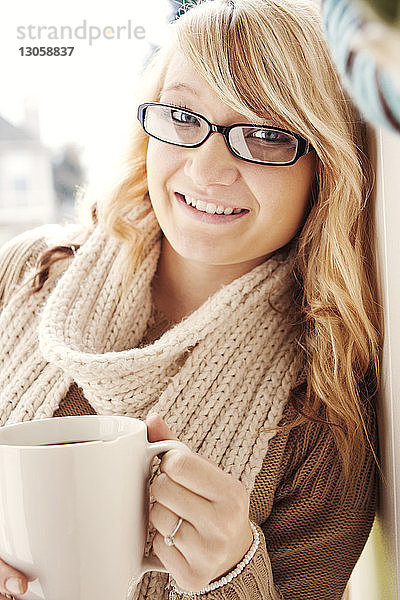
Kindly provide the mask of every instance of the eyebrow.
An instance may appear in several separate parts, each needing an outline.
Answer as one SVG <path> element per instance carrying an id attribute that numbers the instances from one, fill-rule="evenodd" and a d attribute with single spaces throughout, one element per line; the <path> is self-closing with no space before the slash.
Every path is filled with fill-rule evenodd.
<path id="1" fill-rule="evenodd" d="M 162 89 L 160 93 L 160 97 L 164 93 L 171 91 L 176 91 L 185 90 L 192 94 L 197 96 L 199 95 L 199 91 L 192 87 L 188 85 L 183 83 L 177 82 L 178 83 L 173 83 L 167 87 Z M 259 119 L 264 121 L 263 123 L 255 124 L 261 127 L 265 126 L 266 127 L 284 127 L 276 118 L 271 117 L 267 117 L 263 119 L 260 116 Z M 267 124 L 266 121 L 270 121 L 270 124 Z"/>
<path id="2" fill-rule="evenodd" d="M 161 93 L 164 93 L 168 91 L 177 91 L 184 90 L 188 91 L 193 94 L 198 94 L 198 91 L 186 84 L 182 83 L 174 83 L 165 88 L 161 89 Z"/>

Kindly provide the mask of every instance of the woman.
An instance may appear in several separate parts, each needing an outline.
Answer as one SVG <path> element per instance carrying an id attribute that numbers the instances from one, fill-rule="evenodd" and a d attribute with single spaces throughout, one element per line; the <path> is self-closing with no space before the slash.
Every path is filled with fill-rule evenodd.
<path id="1" fill-rule="evenodd" d="M 364 124 L 341 88 L 322 35 L 318 7 L 308 0 L 207 0 L 189 9 L 171 28 L 171 40 L 148 66 L 124 179 L 92 209 L 92 225 L 65 228 L 48 240 L 41 229 L 19 237 L 2 248 L 3 311 L 1 317 L 1 423 L 69 414 L 123 414 L 147 419 L 149 440 L 177 437 L 189 446 L 191 453 L 168 452 L 154 471 L 148 542 L 171 574 L 145 574 L 135 593 L 135 598 L 187 598 L 197 594 L 208 599 L 340 599 L 373 523 L 376 500 L 374 397 L 378 382 L 382 324 L 376 296 L 371 166 L 368 160 Z M 2 563 L 0 589 L 6 592 L 6 578 L 26 578 Z"/>

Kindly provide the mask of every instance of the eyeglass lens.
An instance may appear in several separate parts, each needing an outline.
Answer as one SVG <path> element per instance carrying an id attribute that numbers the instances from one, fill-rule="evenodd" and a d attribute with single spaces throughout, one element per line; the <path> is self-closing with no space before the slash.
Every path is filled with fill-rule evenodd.
<path id="1" fill-rule="evenodd" d="M 296 155 L 298 141 L 296 137 L 278 130 L 248 126 L 238 126 L 229 131 L 229 142 L 234 152 L 244 159 L 254 160 L 262 162 L 290 162 Z M 178 108 L 173 108 L 161 105 L 151 105 L 147 107 L 145 119 L 145 128 L 149 134 L 167 142 L 184 146 L 191 146 L 201 143 L 209 133 L 209 125 L 205 120 L 198 116 Z"/>

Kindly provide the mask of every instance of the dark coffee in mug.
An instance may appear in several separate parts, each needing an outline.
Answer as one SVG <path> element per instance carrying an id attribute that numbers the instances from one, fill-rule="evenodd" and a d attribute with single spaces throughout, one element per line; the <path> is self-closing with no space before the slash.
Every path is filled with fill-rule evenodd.
<path id="1" fill-rule="evenodd" d="M 57 445 L 74 444 L 90 442 L 95 441 L 99 441 L 97 440 L 82 440 L 78 441 L 72 441 L 58 442 L 50 443 L 36 444 L 34 445 L 41 446 L 53 446 Z"/>

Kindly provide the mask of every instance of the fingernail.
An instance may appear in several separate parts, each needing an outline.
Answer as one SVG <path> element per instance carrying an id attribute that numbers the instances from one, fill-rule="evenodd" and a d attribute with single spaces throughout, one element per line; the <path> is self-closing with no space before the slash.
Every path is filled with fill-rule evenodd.
<path id="1" fill-rule="evenodd" d="M 6 590 L 12 594 L 22 594 L 24 589 L 22 581 L 20 579 L 13 577 L 10 578 L 5 581 Z"/>

